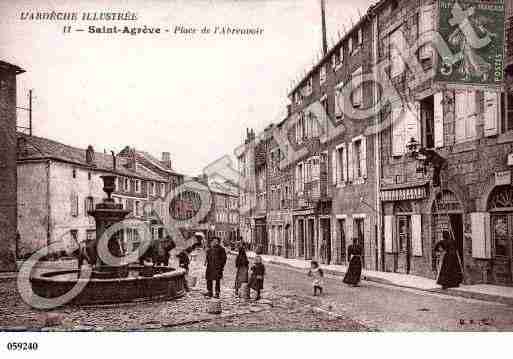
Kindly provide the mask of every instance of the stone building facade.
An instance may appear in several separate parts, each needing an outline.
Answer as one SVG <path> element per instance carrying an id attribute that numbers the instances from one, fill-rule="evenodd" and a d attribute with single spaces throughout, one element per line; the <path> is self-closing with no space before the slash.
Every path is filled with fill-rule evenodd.
<path id="1" fill-rule="evenodd" d="M 19 256 L 25 257 L 46 246 L 55 243 L 62 243 L 61 250 L 65 251 L 74 244 L 95 238 L 95 220 L 87 213 L 105 197 L 101 175 L 112 174 L 117 176 L 113 199 L 130 212 L 126 218 L 134 218 L 147 223 L 154 239 L 166 237 L 165 228 L 170 222 L 169 211 L 170 198 L 165 195 L 180 181 L 180 175 L 173 172 L 172 181 L 169 176 L 151 170 L 149 165 L 139 158 L 136 150 L 116 156 L 95 152 L 92 148 L 80 149 L 41 137 L 18 134 L 18 158 L 17 162 L 18 184 L 18 230 L 20 234 L 19 247 Z M 128 246 L 137 247 L 141 240 L 135 228 L 124 228 L 123 238 Z"/>
<path id="2" fill-rule="evenodd" d="M 364 130 L 375 121 L 374 116 L 359 117 L 353 116 L 353 109 L 365 109 L 373 105 L 375 97 L 373 83 L 363 81 L 364 77 L 372 72 L 374 44 L 372 23 L 369 16 L 365 16 L 337 42 L 289 95 L 291 102 L 291 118 L 296 118 L 291 137 L 298 151 L 301 147 L 309 149 L 293 166 L 295 193 L 293 205 L 294 235 L 298 258 L 316 259 L 324 263 L 346 264 L 348 259 L 346 255 L 347 247 L 355 241 L 362 246 L 364 253 L 364 268 L 377 269 L 376 178 L 374 168 L 375 137 L 368 135 Z"/>
<path id="3" fill-rule="evenodd" d="M 17 66 L 0 61 L 0 174 L 0 271 L 12 271 L 16 269 L 16 263 L 15 261 L 17 249 L 16 247 L 17 243 L 17 192 L 16 188 L 17 184 L 16 159 L 16 124 L 17 118 L 16 111 L 16 89 L 17 87 L 16 76 L 25 71 Z"/>
<path id="4" fill-rule="evenodd" d="M 510 94 L 500 94 L 501 86 L 448 84 L 430 78 L 422 82 L 415 82 L 417 74 L 397 58 L 398 46 L 412 47 L 421 34 L 429 36 L 439 31 L 437 19 L 440 15 L 440 2 L 428 0 L 419 2 L 401 1 L 382 1 L 372 9 L 378 29 L 378 61 L 390 60 L 391 66 L 387 74 L 400 96 L 400 103 L 392 102 L 381 111 L 381 122 L 392 124 L 379 133 L 380 196 L 383 228 L 382 270 L 435 278 L 439 258 L 433 249 L 444 231 L 448 231 L 456 242 L 464 270 L 465 282 L 470 283 L 512 284 L 509 246 L 510 223 L 507 200 L 511 191 L 511 175 L 507 160 L 512 149 L 510 129 L 507 118 L 508 107 L 506 99 Z M 428 46 L 419 49 L 416 59 L 425 72 L 436 69 L 441 60 L 434 48 Z M 423 162 L 419 161 L 412 144 L 421 149 Z"/>
<path id="5" fill-rule="evenodd" d="M 346 248 L 355 239 L 364 247 L 364 266 L 368 269 L 419 275 L 434 278 L 439 259 L 432 249 L 444 231 L 449 231 L 459 250 L 467 283 L 513 284 L 513 187 L 511 183 L 511 167 L 513 163 L 513 123 L 511 2 L 506 2 L 506 22 L 505 81 L 496 80 L 485 85 L 443 81 L 433 75 L 444 66 L 432 39 L 443 30 L 438 26 L 443 9 L 454 8 L 455 3 L 448 0 L 382 0 L 372 7 L 305 76 L 289 94 L 290 104 L 287 118 L 277 126 L 288 129 L 289 150 L 296 153 L 306 148 L 285 170 L 276 173 L 273 153 L 285 148 L 268 140 L 266 160 L 256 160 L 255 178 L 257 198 L 265 189 L 268 200 L 267 212 L 257 206 L 271 231 L 268 236 L 276 238 L 270 218 L 281 216 L 280 207 L 276 205 L 277 190 L 292 177 L 294 190 L 291 203 L 293 255 L 298 258 L 317 259 L 325 263 L 347 263 Z M 471 12 L 470 6 L 501 12 L 503 2 L 463 1 L 463 10 Z M 259 186 L 261 168 L 267 168 L 266 184 Z M 392 95 L 384 90 L 383 84 L 390 86 Z M 266 130 L 261 138 L 269 138 L 270 130 Z M 365 117 L 360 110 L 370 108 Z M 418 47 L 417 41 L 428 39 Z"/>

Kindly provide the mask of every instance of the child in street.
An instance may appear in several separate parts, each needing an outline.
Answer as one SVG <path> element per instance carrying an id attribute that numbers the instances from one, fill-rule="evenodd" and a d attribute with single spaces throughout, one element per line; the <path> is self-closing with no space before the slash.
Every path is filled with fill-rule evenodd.
<path id="1" fill-rule="evenodd" d="M 322 296 L 323 286 L 323 272 L 319 265 L 317 261 L 311 261 L 311 267 L 308 273 L 309 277 L 313 278 L 312 285 L 313 283 L 313 290 L 314 296 L 317 296 L 317 293 Z"/>
<path id="2" fill-rule="evenodd" d="M 255 256 L 255 263 L 251 269 L 251 275 L 249 283 L 250 288 L 256 291 L 257 295 L 255 300 L 259 300 L 261 297 L 261 290 L 263 289 L 263 285 L 265 272 L 265 268 L 262 262 L 262 258 L 259 256 Z"/>

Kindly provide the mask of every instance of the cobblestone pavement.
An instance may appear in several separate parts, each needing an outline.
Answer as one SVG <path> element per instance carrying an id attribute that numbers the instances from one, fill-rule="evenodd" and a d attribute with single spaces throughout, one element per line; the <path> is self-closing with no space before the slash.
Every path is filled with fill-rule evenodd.
<path id="1" fill-rule="evenodd" d="M 227 266 L 221 298 L 222 314 L 207 314 L 207 307 L 210 300 L 204 297 L 201 288 L 205 288 L 201 260 L 197 260 L 191 271 L 191 275 L 198 278 L 197 286 L 183 297 L 173 301 L 145 302 L 122 304 L 123 305 L 76 307 L 69 306 L 49 311 L 34 310 L 22 301 L 17 291 L 15 279 L 4 279 L 0 281 L 0 328 L 4 330 L 80 331 L 169 330 L 224 330 L 335 330 L 354 331 L 368 330 L 370 329 L 348 318 L 330 313 L 318 308 L 316 302 L 289 292 L 267 289 L 262 300 L 256 301 L 245 301 L 235 297 L 231 285 L 234 279 L 234 272 L 230 262 Z"/>
<path id="2" fill-rule="evenodd" d="M 16 280 L 0 280 L 0 328 L 24 330 L 166 330 L 170 331 L 205 330 L 239 331 L 244 330 L 331 330 L 348 331 L 389 330 L 449 330 L 468 331 L 513 330 L 513 307 L 495 303 L 399 288 L 367 282 L 356 288 L 344 286 L 340 277 L 326 277 L 325 282 L 325 292 L 322 297 L 312 297 L 310 281 L 302 271 L 275 265 L 267 265 L 263 300 L 246 302 L 234 297 L 232 287 L 234 279 L 234 256 L 230 256 L 226 267 L 222 293 L 222 314 L 207 314 L 208 299 L 203 296 L 201 289 L 205 288 L 203 260 L 198 257 L 192 266 L 190 275 L 198 278 L 197 286 L 185 296 L 174 301 L 144 302 L 107 306 L 75 307 L 65 307 L 46 312 L 35 310 L 24 304 L 16 291 Z"/>

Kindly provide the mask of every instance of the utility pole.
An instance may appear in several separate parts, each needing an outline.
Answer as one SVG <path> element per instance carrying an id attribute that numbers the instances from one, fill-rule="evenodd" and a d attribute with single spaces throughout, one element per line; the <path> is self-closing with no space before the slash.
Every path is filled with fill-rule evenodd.
<path id="1" fill-rule="evenodd" d="M 30 89 L 29 92 L 29 111 L 28 109 L 29 115 L 29 135 L 32 136 L 32 91 L 34 90 Z"/>
<path id="2" fill-rule="evenodd" d="M 327 53 L 328 48 L 327 41 L 326 27 L 325 10 L 325 0 L 321 0 L 321 7 L 322 27 L 322 41 L 323 55 L 324 57 Z"/>

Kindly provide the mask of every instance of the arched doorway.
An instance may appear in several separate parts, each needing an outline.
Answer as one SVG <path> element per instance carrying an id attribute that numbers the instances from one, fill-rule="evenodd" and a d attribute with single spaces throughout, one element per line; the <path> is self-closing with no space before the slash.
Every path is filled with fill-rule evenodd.
<path id="1" fill-rule="evenodd" d="M 442 231 L 448 231 L 456 242 L 456 246 L 463 265 L 464 255 L 464 247 L 463 208 L 460 202 L 452 191 L 444 190 L 437 194 L 432 204 L 431 212 L 433 216 L 432 241 L 432 248 L 434 249 L 435 244 L 442 239 Z M 434 271 L 437 267 L 438 259 L 433 251 L 432 256 L 432 264 Z"/>
<path id="2" fill-rule="evenodd" d="M 495 284 L 512 285 L 513 281 L 513 247 L 512 243 L 513 233 L 513 186 L 508 185 L 496 187 L 491 193 L 488 199 L 487 208 L 490 214 L 490 224 L 493 264 L 492 269 Z"/>

